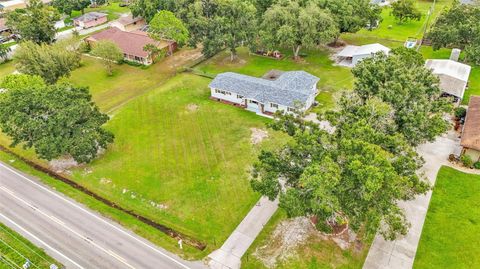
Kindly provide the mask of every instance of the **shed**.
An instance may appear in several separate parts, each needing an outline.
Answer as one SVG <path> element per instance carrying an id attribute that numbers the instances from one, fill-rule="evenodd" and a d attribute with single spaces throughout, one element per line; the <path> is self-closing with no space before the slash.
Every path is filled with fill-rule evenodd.
<path id="1" fill-rule="evenodd" d="M 444 93 L 453 96 L 457 99 L 463 99 L 464 93 L 467 87 L 471 69 L 470 65 L 463 64 L 455 61 L 442 59 L 428 59 L 425 64 L 426 68 L 431 69 L 433 74 L 437 75 L 440 80 L 440 87 Z"/>
<path id="2" fill-rule="evenodd" d="M 339 64 L 352 67 L 356 65 L 360 61 L 364 59 L 372 56 L 377 53 L 382 52 L 388 55 L 390 51 L 389 48 L 377 43 L 371 44 L 360 46 L 348 45 L 341 51 L 337 55 L 337 57 Z"/>

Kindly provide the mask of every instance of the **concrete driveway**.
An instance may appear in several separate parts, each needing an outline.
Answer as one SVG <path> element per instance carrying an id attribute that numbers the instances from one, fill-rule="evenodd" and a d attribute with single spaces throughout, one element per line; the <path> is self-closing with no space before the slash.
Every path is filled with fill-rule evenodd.
<path id="1" fill-rule="evenodd" d="M 400 238 L 394 241 L 385 241 L 382 236 L 377 234 L 372 244 L 363 267 L 365 269 L 403 269 L 412 268 L 419 241 L 432 193 L 430 190 L 426 195 L 422 195 L 413 200 L 398 203 L 405 211 L 408 220 L 412 225 L 407 235 Z M 439 169 L 444 165 L 448 165 L 448 156 L 458 149 L 460 140 L 453 130 L 443 136 L 439 137 L 434 142 L 421 145 L 417 148 L 418 153 L 424 158 L 425 164 L 421 170 L 433 186 L 435 182 Z"/>

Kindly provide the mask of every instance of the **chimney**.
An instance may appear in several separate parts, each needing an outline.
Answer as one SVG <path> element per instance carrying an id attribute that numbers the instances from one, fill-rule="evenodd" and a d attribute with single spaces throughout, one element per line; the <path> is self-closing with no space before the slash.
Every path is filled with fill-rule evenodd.
<path id="1" fill-rule="evenodd" d="M 455 49 L 452 49 L 450 57 L 450 60 L 457 61 L 459 60 L 459 55 L 460 57 L 461 50 L 459 49 L 453 48 Z"/>

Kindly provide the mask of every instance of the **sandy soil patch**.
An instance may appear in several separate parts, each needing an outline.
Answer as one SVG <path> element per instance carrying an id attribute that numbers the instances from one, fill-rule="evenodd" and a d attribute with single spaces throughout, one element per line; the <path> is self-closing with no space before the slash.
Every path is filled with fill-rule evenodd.
<path id="1" fill-rule="evenodd" d="M 66 158 L 62 158 L 49 161 L 49 165 L 50 169 L 58 173 L 68 172 L 69 169 L 76 167 L 79 165 L 73 158 L 69 157 L 64 157 Z"/>
<path id="2" fill-rule="evenodd" d="M 195 104 L 191 103 L 193 104 L 188 104 L 187 107 L 187 111 L 190 112 L 196 112 L 199 108 L 200 107 L 196 104 Z"/>
<path id="3" fill-rule="evenodd" d="M 305 217 L 299 217 L 287 220 L 280 223 L 276 228 L 268 241 L 268 244 L 257 248 L 253 255 L 257 257 L 267 268 L 274 268 L 279 263 L 297 255 L 297 249 L 306 242 L 309 237 L 317 232 L 315 228 L 309 219 Z"/>
<path id="4" fill-rule="evenodd" d="M 268 138 L 268 131 L 261 129 L 256 128 L 252 128 L 250 129 L 252 133 L 251 136 L 251 143 L 254 145 L 256 145 L 260 143 L 265 139 Z"/>

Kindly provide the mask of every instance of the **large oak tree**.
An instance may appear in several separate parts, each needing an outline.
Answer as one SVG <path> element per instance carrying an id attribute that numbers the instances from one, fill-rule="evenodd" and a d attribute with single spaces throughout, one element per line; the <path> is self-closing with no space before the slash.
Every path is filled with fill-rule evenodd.
<path id="1" fill-rule="evenodd" d="M 56 30 L 54 26 L 56 21 L 60 20 L 60 16 L 56 9 L 53 8 L 44 4 L 39 0 L 29 0 L 26 8 L 22 9 L 16 9 L 6 13 L 6 25 L 10 27 L 16 34 L 19 34 L 22 39 L 31 41 L 37 43 L 49 43 L 53 42 L 55 38 Z"/>
<path id="2" fill-rule="evenodd" d="M 25 148 L 33 148 L 40 158 L 50 160 L 66 156 L 71 157 L 79 163 L 86 163 L 92 161 L 101 149 L 105 149 L 109 143 L 113 142 L 113 135 L 101 127 L 108 121 L 109 117 L 101 113 L 98 108 L 93 102 L 87 88 L 77 87 L 64 83 L 56 85 L 51 85 L 43 87 L 36 86 L 7 89 L 6 93 L 0 94 L 0 130 L 12 139 L 12 146 L 21 145 Z"/>
<path id="3" fill-rule="evenodd" d="M 273 5 L 265 12 L 261 26 L 261 38 L 263 43 L 271 49 L 275 49 L 280 47 L 291 48 L 295 59 L 299 57 L 300 50 L 305 47 L 313 47 L 333 41 L 339 32 L 337 24 L 329 11 L 321 9 L 317 4 L 312 1 L 307 1 L 303 4 L 298 1 L 284 0 L 286 1 L 280 1 Z"/>

